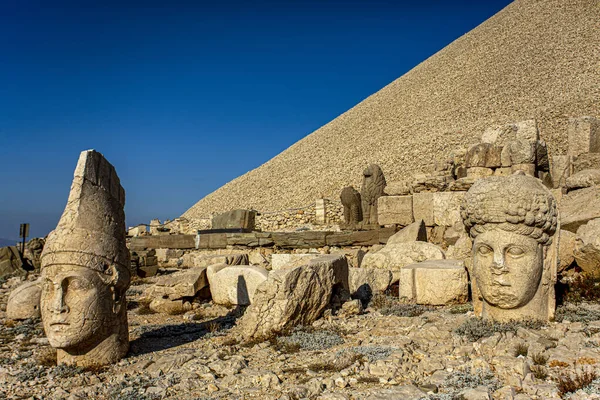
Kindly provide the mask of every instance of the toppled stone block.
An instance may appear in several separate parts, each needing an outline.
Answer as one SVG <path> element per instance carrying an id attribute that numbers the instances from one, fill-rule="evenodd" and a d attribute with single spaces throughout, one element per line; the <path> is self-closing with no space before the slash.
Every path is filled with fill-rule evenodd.
<path id="1" fill-rule="evenodd" d="M 566 179 L 566 185 L 567 189 L 572 190 L 590 187 L 600 184 L 600 169 L 588 169 L 576 173 L 572 175 Z"/>
<path id="2" fill-rule="evenodd" d="M 448 188 L 449 191 L 467 191 L 474 183 L 478 178 L 468 177 L 467 178 L 465 174 L 465 177 L 460 178 L 451 183 Z M 497 168 L 496 171 L 500 169 L 502 168 Z"/>
<path id="3" fill-rule="evenodd" d="M 267 280 L 269 272 L 265 269 L 257 266 L 241 265 L 230 266 L 226 264 L 216 264 L 208 267 L 206 273 L 210 288 L 212 299 L 215 304 L 226 305 L 247 305 L 252 304 L 257 287 Z"/>
<path id="4" fill-rule="evenodd" d="M 508 167 L 517 164 L 535 164 L 536 158 L 536 143 L 526 140 L 515 140 L 506 144 L 503 149 L 501 157 L 502 161 L 502 166 Z"/>
<path id="5" fill-rule="evenodd" d="M 585 153 L 596 153 L 600 152 L 600 121 L 596 118 L 585 116 L 586 117 L 570 118 L 569 121 L 567 130 L 568 134 L 568 155 L 574 156 L 578 156 Z"/>
<path id="6" fill-rule="evenodd" d="M 472 146 L 468 149 L 465 160 L 465 164 L 467 168 L 472 167 L 487 167 L 486 162 L 489 148 L 493 146 L 489 143 L 480 143 Z"/>
<path id="7" fill-rule="evenodd" d="M 571 157 L 564 155 L 557 155 L 552 157 L 552 162 L 550 167 L 551 171 L 551 177 L 554 188 L 562 187 L 566 185 L 566 179 L 570 176 L 571 172 Z"/>
<path id="8" fill-rule="evenodd" d="M 576 173 L 588 169 L 600 169 L 600 153 L 586 153 L 580 155 L 576 157 L 572 157 L 572 173 Z"/>
<path id="9" fill-rule="evenodd" d="M 413 215 L 415 221 L 423 220 L 426 226 L 433 226 L 434 224 L 433 197 L 433 193 L 425 192 L 421 193 L 413 193 Z"/>
<path id="10" fill-rule="evenodd" d="M 321 256 L 321 254 L 315 253 L 305 253 L 301 254 L 271 254 L 271 270 L 278 270 L 286 267 L 291 265 L 290 264 L 298 260 L 302 260 L 307 261 Z"/>
<path id="11" fill-rule="evenodd" d="M 567 269 L 571 265 L 575 259 L 574 254 L 576 246 L 576 239 L 577 235 L 572 232 L 561 229 L 559 239 L 559 251 L 558 249 L 559 260 L 557 272 L 560 273 Z"/>
<path id="12" fill-rule="evenodd" d="M 433 193 L 433 209 L 434 225 L 445 226 L 452 226 L 458 222 L 463 222 L 460 213 L 460 205 L 464 197 L 466 192 L 445 192 L 441 193 Z"/>
<path id="13" fill-rule="evenodd" d="M 197 267 L 184 271 L 178 272 L 160 277 L 153 287 L 147 288 L 146 297 L 152 298 L 156 297 L 167 298 L 171 300 L 180 299 L 186 297 L 192 297 L 203 288 L 209 285 L 206 275 L 206 267 Z"/>
<path id="14" fill-rule="evenodd" d="M 133 227 L 128 228 L 128 236 L 129 236 L 133 237 L 147 234 L 148 232 L 147 226 L 144 224 Z"/>
<path id="15" fill-rule="evenodd" d="M 595 186 L 589 188 L 574 190 L 563 196 L 560 202 L 560 212 L 561 228 L 575 233 L 580 226 L 595 218 L 600 218 L 600 187 Z"/>
<path id="16" fill-rule="evenodd" d="M 255 225 L 256 211 L 252 210 L 247 210 L 239 209 L 230 211 L 214 216 L 212 222 L 212 229 L 238 229 L 249 232 L 255 230 Z"/>
<path id="17" fill-rule="evenodd" d="M 427 261 L 406 266 L 400 271 L 400 284 L 399 289 L 400 297 L 405 297 L 419 304 L 439 305 L 450 304 L 463 303 L 468 300 L 468 276 L 463 262 L 458 260 L 437 260 L 433 261 Z"/>
<path id="18" fill-rule="evenodd" d="M 39 318 L 41 315 L 40 309 L 41 283 L 39 279 L 32 282 L 27 282 L 19 286 L 12 291 L 8 298 L 6 309 L 6 316 L 8 319 L 19 320 L 24 320 L 30 318 Z"/>
<path id="19" fill-rule="evenodd" d="M 255 293 L 254 301 L 248 308 L 239 322 L 238 327 L 242 336 L 247 340 L 251 338 L 265 338 L 284 331 L 298 325 L 309 325 L 319 318 L 330 302 L 334 291 L 334 287 L 338 286 L 348 290 L 348 265 L 344 256 L 324 255 L 295 268 L 272 271 L 267 280 L 258 287 Z"/>
<path id="20" fill-rule="evenodd" d="M 444 171 L 439 173 L 439 171 L 432 174 L 419 174 L 415 175 L 414 181 L 412 185 L 412 193 L 429 192 L 433 192 L 444 191 L 448 186 L 454 179 L 450 173 Z"/>
<path id="21" fill-rule="evenodd" d="M 414 222 L 413 211 L 413 197 L 409 195 L 410 196 L 383 196 L 378 198 L 378 223 L 381 225 L 391 225 L 395 224 L 405 226 Z"/>
<path id="22" fill-rule="evenodd" d="M 387 246 L 388 245 L 408 242 L 421 241 L 427 242 L 427 233 L 425 225 L 423 220 L 419 220 L 405 227 L 390 237 L 387 242 Z"/>
<path id="23" fill-rule="evenodd" d="M 575 249 L 573 254 L 577 264 L 585 273 L 596 276 L 600 276 L 600 218 L 591 220 L 584 225 L 580 226 L 577 231 Z"/>
<path id="24" fill-rule="evenodd" d="M 444 259 L 445 257 L 443 250 L 437 246 L 430 243 L 417 241 L 415 242 L 399 243 L 386 246 L 377 252 L 366 254 L 361 265 L 362 268 L 375 268 L 388 270 L 392 271 L 399 270 L 407 265 L 429 260 L 440 259 Z"/>
<path id="25" fill-rule="evenodd" d="M 216 264 L 239 265 L 249 265 L 249 258 L 248 253 L 239 253 L 217 254 L 205 254 L 197 252 L 191 252 L 183 255 L 183 262 L 182 266 L 189 267 L 207 267 Z"/>
<path id="26" fill-rule="evenodd" d="M 349 268 L 349 281 L 350 293 L 353 298 L 357 298 L 363 300 L 370 300 L 373 294 L 385 292 L 393 282 L 393 277 L 392 272 L 388 270 L 364 268 Z"/>

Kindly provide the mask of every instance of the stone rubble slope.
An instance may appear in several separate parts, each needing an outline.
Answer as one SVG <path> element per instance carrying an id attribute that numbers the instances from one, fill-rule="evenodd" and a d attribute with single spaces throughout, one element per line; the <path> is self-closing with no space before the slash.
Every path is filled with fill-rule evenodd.
<path id="1" fill-rule="evenodd" d="M 235 179 L 199 201 L 182 216 L 189 218 L 200 218 L 212 212 L 220 212 L 237 208 L 254 208 L 260 211 L 273 211 L 304 206 L 323 196 L 337 199 L 343 187 L 350 185 L 360 187 L 363 168 L 372 163 L 380 164 L 389 182 L 410 178 L 415 173 L 429 172 L 434 161 L 446 159 L 452 151 L 477 143 L 485 129 L 489 126 L 536 118 L 542 136 L 548 143 L 552 155 L 566 152 L 568 118 L 586 115 L 600 116 L 600 67 L 600 37 L 598 33 L 599 8 L 596 0 L 517 0 L 484 23 L 455 41 L 401 77 L 259 167 Z"/>

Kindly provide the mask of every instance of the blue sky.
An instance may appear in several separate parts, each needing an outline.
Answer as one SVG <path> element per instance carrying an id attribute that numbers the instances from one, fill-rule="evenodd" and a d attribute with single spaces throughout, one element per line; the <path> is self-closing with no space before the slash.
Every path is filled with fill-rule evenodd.
<path id="1" fill-rule="evenodd" d="M 91 148 L 101 151 L 116 168 L 127 194 L 126 216 L 128 225 L 179 216 L 206 194 L 263 163 L 378 90 L 506 6 L 508 0 L 468 1 L 256 1 L 182 2 L 126 1 L 2 1 L 0 10 L 0 238 L 17 238 L 20 222 L 30 222 L 32 236 L 44 236 L 55 226 L 65 205 L 79 151 Z"/>

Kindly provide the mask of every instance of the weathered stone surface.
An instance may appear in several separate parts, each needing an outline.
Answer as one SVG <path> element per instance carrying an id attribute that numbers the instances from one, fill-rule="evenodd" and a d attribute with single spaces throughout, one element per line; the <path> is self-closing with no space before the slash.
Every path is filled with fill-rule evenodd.
<path id="1" fill-rule="evenodd" d="M 267 280 L 256 289 L 254 301 L 248 308 L 238 325 L 242 335 L 245 339 L 261 337 L 269 337 L 273 334 L 278 333 L 297 325 L 308 325 L 319 318 L 329 303 L 335 286 L 340 286 L 348 290 L 348 265 L 344 256 L 326 255 L 309 261 L 305 265 L 290 269 L 285 269 L 271 272 Z"/>
<path id="2" fill-rule="evenodd" d="M 575 233 L 580 226 L 595 218 L 600 218 L 600 187 L 595 186 L 588 188 L 575 190 L 570 192 L 566 195 L 564 195 L 560 203 L 560 216 L 561 228 Z"/>
<path id="3" fill-rule="evenodd" d="M 578 156 L 585 153 L 600 153 L 600 121 L 594 117 L 587 117 L 570 118 L 569 121 L 567 130 L 568 138 L 568 155 L 573 156 Z"/>
<path id="4" fill-rule="evenodd" d="M 405 227 L 401 230 L 389 238 L 387 242 L 388 245 L 400 243 L 419 241 L 427 242 L 427 233 L 425 225 L 423 220 L 419 220 Z"/>
<path id="5" fill-rule="evenodd" d="M 448 186 L 448 190 L 451 191 L 467 191 L 473 184 L 476 180 L 476 178 L 472 178 L 472 177 L 469 178 L 465 176 L 454 181 Z"/>
<path id="6" fill-rule="evenodd" d="M 330 233 L 326 237 L 326 246 L 370 246 L 382 243 L 386 243 L 392 235 L 396 233 L 396 228 L 381 228 L 367 231 L 337 232 Z"/>
<path id="7" fill-rule="evenodd" d="M 149 233 L 148 232 L 148 230 L 147 225 L 144 224 L 133 227 L 129 227 L 128 230 L 128 236 L 135 237 Z"/>
<path id="8" fill-rule="evenodd" d="M 0 248 L 0 277 L 11 275 L 15 273 L 25 275 L 24 262 L 20 253 L 16 246 L 9 246 Z"/>
<path id="9" fill-rule="evenodd" d="M 344 208 L 344 220 L 347 225 L 354 226 L 359 222 L 363 220 L 361 197 L 360 193 L 352 186 L 348 186 L 343 189 L 340 195 L 340 199 Z"/>
<path id="10" fill-rule="evenodd" d="M 516 164 L 535 164 L 536 158 L 535 143 L 527 140 L 515 140 L 510 142 L 505 145 L 502 151 L 502 156 L 503 162 L 505 157 L 508 157 L 510 160 L 510 165 L 506 165 L 506 161 L 502 163 L 502 166 L 512 166 Z"/>
<path id="11" fill-rule="evenodd" d="M 248 305 L 253 303 L 255 293 L 258 286 L 267 280 L 269 272 L 262 267 L 246 265 L 236 265 L 230 266 L 226 264 L 216 264 L 208 267 L 206 273 L 210 287 L 212 299 L 215 304 L 228 305 Z"/>
<path id="12" fill-rule="evenodd" d="M 289 254 L 271 254 L 271 266 L 272 270 L 278 270 L 284 268 L 291 263 L 301 259 L 305 261 L 319 257 L 322 254 L 316 253 L 293 253 Z"/>
<path id="13" fill-rule="evenodd" d="M 6 317 L 15 320 L 22 320 L 30 318 L 39 318 L 41 315 L 40 308 L 41 286 L 41 282 L 37 280 L 31 282 L 27 282 L 19 286 L 12 291 L 8 298 L 6 308 Z"/>
<path id="14" fill-rule="evenodd" d="M 558 273 L 562 272 L 570 266 L 573 262 L 575 258 L 574 255 L 576 244 L 576 239 L 577 235 L 569 231 L 561 230 L 559 238 L 559 248 L 558 252 L 559 256 Z"/>
<path id="15" fill-rule="evenodd" d="M 414 176 L 414 180 L 412 184 L 412 193 L 428 192 L 432 192 L 445 191 L 454 179 L 450 172 L 451 171 L 437 171 L 431 174 L 417 174 Z"/>
<path id="16" fill-rule="evenodd" d="M 534 163 L 520 163 L 518 164 L 513 164 L 511 167 L 511 173 L 513 174 L 519 171 L 521 171 L 530 176 L 536 176 L 535 171 L 536 171 L 536 167 Z"/>
<path id="17" fill-rule="evenodd" d="M 361 190 L 362 211 L 364 223 L 377 225 L 377 204 L 379 197 L 383 196 L 386 185 L 386 181 L 383 173 L 380 167 L 375 164 L 370 164 L 363 172 L 363 180 Z"/>
<path id="18" fill-rule="evenodd" d="M 361 268 L 349 268 L 349 282 L 350 292 L 353 298 L 357 298 L 363 300 L 369 300 L 373 294 L 385 292 L 393 282 L 393 276 L 391 271 L 379 269 Z"/>
<path id="19" fill-rule="evenodd" d="M 158 297 L 165 298 L 172 300 L 195 296 L 197 292 L 208 285 L 208 281 L 206 275 L 206 267 L 197 267 L 183 271 L 174 273 L 160 277 L 153 286 L 147 289 L 146 296 L 152 298 Z"/>
<path id="20" fill-rule="evenodd" d="M 255 225 L 256 211 L 252 210 L 248 210 L 238 209 L 219 214 L 213 217 L 212 222 L 212 229 L 239 229 L 242 231 L 249 232 L 255 230 Z"/>
<path id="21" fill-rule="evenodd" d="M 187 267 L 207 267 L 214 264 L 241 265 L 249 265 L 249 254 L 244 252 L 223 254 L 211 254 L 209 255 L 196 252 L 191 252 L 183 255 L 183 262 L 182 266 Z"/>
<path id="22" fill-rule="evenodd" d="M 400 278 L 399 295 L 420 304 L 438 305 L 464 303 L 468 300 L 468 275 L 463 262 L 459 260 L 432 260 L 405 266 L 400 273 Z"/>
<path id="23" fill-rule="evenodd" d="M 502 146 L 492 146 L 488 149 L 487 153 L 486 162 L 484 166 L 488 168 L 496 168 L 501 167 L 502 163 L 501 162 L 501 155 L 503 148 Z"/>
<path id="24" fill-rule="evenodd" d="M 415 221 L 423 220 L 426 226 L 433 226 L 434 222 L 433 193 L 424 192 L 422 193 L 417 193 L 413 194 L 413 215 Z"/>
<path id="25" fill-rule="evenodd" d="M 414 222 L 413 213 L 413 198 L 410 194 L 409 196 L 383 196 L 378 198 L 378 223 L 381 225 L 390 225 L 395 224 L 405 226 Z"/>
<path id="26" fill-rule="evenodd" d="M 466 178 L 474 179 L 478 179 L 493 175 L 493 169 L 485 167 L 469 167 L 467 170 L 467 174 Z"/>
<path id="27" fill-rule="evenodd" d="M 445 226 L 449 227 L 452 226 L 458 222 L 463 222 L 460 213 L 460 206 L 466 192 L 445 192 L 441 193 L 433 193 L 433 209 L 434 225 Z"/>
<path id="28" fill-rule="evenodd" d="M 154 299 L 150 302 L 149 307 L 152 311 L 163 314 L 172 315 L 178 315 L 191 310 L 192 306 L 190 302 L 181 299 L 173 300 L 166 298 L 159 297 Z"/>
<path id="29" fill-rule="evenodd" d="M 130 245 L 131 251 L 150 249 L 192 249 L 196 247 L 195 239 L 197 235 L 156 235 L 150 236 L 140 236 L 131 238 Z"/>
<path id="30" fill-rule="evenodd" d="M 495 169 L 493 175 L 496 176 L 508 176 L 512 174 L 512 167 L 501 167 Z"/>
<path id="31" fill-rule="evenodd" d="M 465 164 L 467 168 L 474 167 L 487 167 L 486 162 L 489 148 L 492 147 L 490 143 L 480 143 L 472 146 L 468 149 L 465 159 Z"/>
<path id="32" fill-rule="evenodd" d="M 44 328 L 51 346 L 57 348 L 57 359 L 59 364 L 75 364 L 79 366 L 101 365 L 114 363 L 125 355 L 129 349 L 126 293 L 131 277 L 130 254 L 126 244 L 126 233 L 124 212 L 125 194 L 114 168 L 101 154 L 92 149 L 81 153 L 75 172 L 67 204 L 55 230 L 49 234 L 41 257 L 42 268 L 41 275 L 42 284 L 41 311 Z"/>
<path id="33" fill-rule="evenodd" d="M 315 200 L 315 224 L 319 224 L 322 225 L 327 223 L 327 200 L 323 198 L 320 198 Z"/>
<path id="34" fill-rule="evenodd" d="M 583 188 L 591 187 L 600 184 L 600 169 L 588 169 L 577 172 L 566 179 L 566 185 L 567 189 L 572 190 Z"/>
<path id="35" fill-rule="evenodd" d="M 555 188 L 561 187 L 566 185 L 566 179 L 570 176 L 571 172 L 571 157 L 564 155 L 556 155 L 552 157 L 551 170 L 551 177 L 554 189 Z"/>
<path id="36" fill-rule="evenodd" d="M 341 311 L 342 315 L 346 316 L 346 317 L 354 315 L 359 315 L 363 313 L 364 308 L 363 307 L 363 303 L 358 299 L 354 299 L 356 300 L 351 300 L 344 303 L 342 305 Z"/>
<path id="37" fill-rule="evenodd" d="M 391 182 L 388 182 L 385 189 L 386 194 L 392 196 L 398 196 L 409 195 L 411 192 L 411 184 L 405 181 L 395 181 Z"/>
<path id="38" fill-rule="evenodd" d="M 331 232 L 311 231 L 302 231 L 300 232 L 275 232 L 271 233 L 275 245 L 280 248 L 313 248 L 324 247 L 326 244 L 326 238 Z"/>
<path id="39" fill-rule="evenodd" d="M 444 259 L 445 257 L 443 250 L 437 246 L 426 242 L 407 242 L 387 245 L 382 249 L 374 253 L 366 253 L 360 268 L 375 268 L 388 270 L 392 271 L 400 269 L 407 265 L 429 260 Z"/>
<path id="40" fill-rule="evenodd" d="M 28 262 L 35 270 L 39 270 L 41 267 L 41 255 L 45 244 L 45 240 L 41 238 L 32 238 L 26 243 L 25 250 L 23 256 Z"/>
<path id="41" fill-rule="evenodd" d="M 473 288 L 475 313 L 486 319 L 505 321 L 513 319 L 530 319 L 553 320 L 555 310 L 555 295 L 554 290 L 558 264 L 558 214 L 555 200 L 551 193 L 538 179 L 522 174 L 518 174 L 507 177 L 493 177 L 477 181 L 465 196 L 462 208 L 462 216 L 467 230 L 474 239 L 473 260 L 471 279 Z"/>
<path id="42" fill-rule="evenodd" d="M 241 246 L 254 247 L 273 246 L 274 241 L 269 233 L 255 232 L 250 233 L 226 233 L 226 244 L 229 246 Z"/>
<path id="43" fill-rule="evenodd" d="M 591 220 L 584 225 L 580 226 L 577 231 L 575 248 L 573 254 L 578 266 L 586 273 L 591 275 L 600 276 L 600 218 Z"/>
<path id="44" fill-rule="evenodd" d="M 588 169 L 600 169 L 600 153 L 586 153 L 580 155 L 576 157 L 570 157 L 572 160 L 572 173 L 576 173 Z"/>

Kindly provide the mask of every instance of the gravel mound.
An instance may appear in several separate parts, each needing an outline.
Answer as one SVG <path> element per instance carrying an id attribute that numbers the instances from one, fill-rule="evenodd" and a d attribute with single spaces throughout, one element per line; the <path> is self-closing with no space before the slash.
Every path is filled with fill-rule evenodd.
<path id="1" fill-rule="evenodd" d="M 492 125 L 510 123 L 533 118 L 537 119 L 541 135 L 547 141 L 552 154 L 565 153 L 567 144 L 566 126 L 569 117 L 589 115 L 600 116 L 600 39 L 599 30 L 600 10 L 596 0 L 516 0 L 490 19 L 452 43 L 401 77 L 261 166 L 233 180 L 199 201 L 182 216 L 190 218 L 199 218 L 213 212 L 252 207 L 261 211 L 274 211 L 307 205 L 322 194 L 337 199 L 342 188 L 350 184 L 359 188 L 363 169 L 370 163 L 377 163 L 382 167 L 388 182 L 410 178 L 416 173 L 429 172 L 434 161 L 447 158 L 453 151 L 478 142 L 484 129 Z"/>

